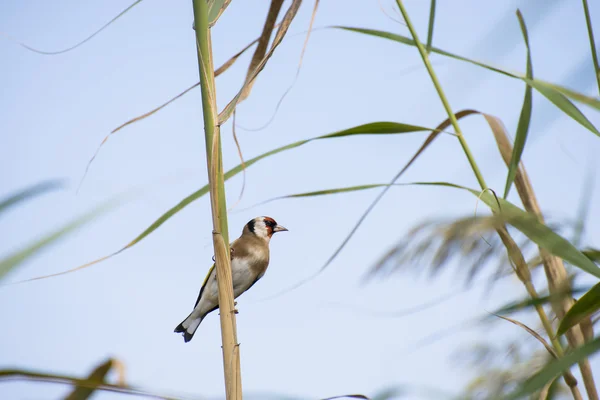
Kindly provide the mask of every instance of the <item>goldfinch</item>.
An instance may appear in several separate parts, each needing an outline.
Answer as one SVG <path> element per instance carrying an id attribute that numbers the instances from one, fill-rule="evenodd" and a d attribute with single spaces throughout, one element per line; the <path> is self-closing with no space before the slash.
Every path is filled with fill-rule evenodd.
<path id="1" fill-rule="evenodd" d="M 241 236 L 231 244 L 231 263 L 234 298 L 238 297 L 264 276 L 269 263 L 269 242 L 274 233 L 288 230 L 269 217 L 255 217 L 244 226 Z M 218 288 L 216 271 L 214 263 L 208 273 L 203 283 L 193 310 L 187 318 L 175 328 L 174 332 L 183 333 L 184 341 L 189 342 L 202 321 L 207 315 L 218 308 Z"/>

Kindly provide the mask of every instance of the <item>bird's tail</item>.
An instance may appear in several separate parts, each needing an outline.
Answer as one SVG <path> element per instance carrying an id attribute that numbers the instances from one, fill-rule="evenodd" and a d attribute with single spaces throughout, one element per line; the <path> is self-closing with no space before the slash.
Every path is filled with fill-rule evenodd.
<path id="1" fill-rule="evenodd" d="M 175 328 L 174 332 L 179 333 L 183 333 L 184 340 L 186 343 L 190 341 L 203 319 L 203 317 L 199 317 L 192 315 L 195 313 L 192 313 L 181 323 Z"/>

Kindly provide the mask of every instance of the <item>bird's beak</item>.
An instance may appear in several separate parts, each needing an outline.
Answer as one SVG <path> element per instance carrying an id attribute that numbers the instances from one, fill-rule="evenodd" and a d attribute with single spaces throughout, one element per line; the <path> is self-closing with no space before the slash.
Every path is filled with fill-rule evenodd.
<path id="1" fill-rule="evenodd" d="M 276 225 L 273 229 L 273 232 L 275 232 L 288 231 L 288 229 L 280 225 Z"/>

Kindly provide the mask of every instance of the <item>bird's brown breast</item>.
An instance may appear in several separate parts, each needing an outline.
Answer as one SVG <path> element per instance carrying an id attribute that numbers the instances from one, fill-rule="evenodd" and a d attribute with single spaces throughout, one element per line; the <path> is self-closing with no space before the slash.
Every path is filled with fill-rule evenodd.
<path id="1" fill-rule="evenodd" d="M 265 272 L 268 266 L 269 260 L 269 251 L 268 244 L 262 239 L 253 235 L 242 235 L 241 237 L 232 243 L 233 254 L 232 255 L 233 259 L 242 258 L 250 260 L 249 266 L 257 276 L 262 276 Z"/>

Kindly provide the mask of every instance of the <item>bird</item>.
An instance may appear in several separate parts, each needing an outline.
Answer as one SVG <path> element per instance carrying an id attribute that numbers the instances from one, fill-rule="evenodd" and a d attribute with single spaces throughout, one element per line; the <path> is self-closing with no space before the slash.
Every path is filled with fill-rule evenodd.
<path id="1" fill-rule="evenodd" d="M 278 224 L 272 217 L 262 216 L 251 220 L 244 226 L 241 236 L 231 243 L 231 267 L 234 298 L 238 297 L 249 289 L 265 275 L 269 262 L 269 242 L 274 233 L 288 231 L 288 229 Z M 185 344 L 190 341 L 204 318 L 219 307 L 217 278 L 215 264 L 213 264 L 204 280 L 192 312 L 175 328 L 174 332 L 183 334 Z"/>

